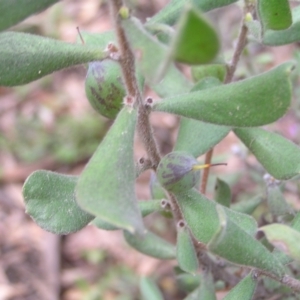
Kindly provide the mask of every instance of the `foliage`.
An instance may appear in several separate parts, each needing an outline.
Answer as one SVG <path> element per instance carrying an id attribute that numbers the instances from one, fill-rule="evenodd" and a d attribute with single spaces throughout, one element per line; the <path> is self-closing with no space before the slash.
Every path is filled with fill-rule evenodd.
<path id="1" fill-rule="evenodd" d="M 298 179 L 300 171 L 300 150 L 298 146 L 282 136 L 258 127 L 272 123 L 285 115 L 291 104 L 293 71 L 297 65 L 294 61 L 286 62 L 267 71 L 233 82 L 234 74 L 249 37 L 256 43 L 275 46 L 300 41 L 300 7 L 290 8 L 289 1 L 271 0 L 243 1 L 243 20 L 231 63 L 227 63 L 220 54 L 221 38 L 205 16 L 205 12 L 235 3 L 227 0 L 195 1 L 173 0 L 144 24 L 132 16 L 122 1 L 114 0 L 109 1 L 115 33 L 83 33 L 84 46 L 21 32 L 3 31 L 30 15 L 48 7 L 56 1 L 22 1 L 23 9 L 11 1 L 0 0 L 0 17 L 4 13 L 6 17 L 0 19 L 0 40 L 2 52 L 0 59 L 0 86 L 16 86 L 33 81 L 53 72 L 75 65 L 89 63 L 86 84 L 86 94 L 93 108 L 101 114 L 116 119 L 79 177 L 64 175 L 43 170 L 32 173 L 24 183 L 23 192 L 27 213 L 43 228 L 57 234 L 65 234 L 79 230 L 91 222 L 98 227 L 107 230 L 122 230 L 128 244 L 142 253 L 161 259 L 177 259 L 182 274 L 199 276 L 192 290 L 186 289 L 186 299 L 216 299 L 216 281 L 222 281 L 230 290 L 225 299 L 255 299 L 255 288 L 259 283 L 266 292 L 266 286 L 258 280 L 265 276 L 291 288 L 285 295 L 293 298 L 293 292 L 300 292 L 300 282 L 289 275 L 293 269 L 299 272 L 299 266 L 293 262 L 299 261 L 299 212 L 287 204 L 280 188 L 281 180 L 285 183 Z M 230 184 L 217 178 L 214 200 L 205 196 L 209 166 L 213 166 L 211 159 L 212 149 L 231 131 L 237 136 L 261 164 L 268 176 L 257 176 L 263 189 L 257 196 L 236 204 L 232 204 Z M 181 116 L 178 137 L 172 152 L 161 158 L 149 119 L 151 111 L 160 111 Z M 142 218 L 153 211 L 171 211 L 177 231 L 177 241 L 175 246 L 146 229 Z M 149 168 L 158 175 L 151 183 L 153 198 L 146 203 L 138 201 L 135 191 L 135 179 Z M 152 278 L 141 278 L 140 288 L 143 299 L 162 299 L 162 295 Z M 147 157 L 134 161 L 134 135 L 138 132 L 147 152 Z M 144 83 L 162 98 L 158 101 L 143 96 Z M 194 82 L 190 81 L 176 66 L 177 61 L 191 69 Z M 251 215 L 264 199 L 269 210 L 255 218 Z M 243 278 L 236 278 L 232 265 L 240 270 L 247 269 L 249 273 Z M 196 158 L 207 152 L 205 165 L 200 165 Z M 225 262 L 223 268 L 217 261 L 221 259 Z M 259 238 L 258 232 L 265 234 L 265 238 Z M 259 221 L 266 216 L 265 225 Z M 200 192 L 195 188 L 201 183 Z M 199 169 L 203 169 L 201 181 Z"/>

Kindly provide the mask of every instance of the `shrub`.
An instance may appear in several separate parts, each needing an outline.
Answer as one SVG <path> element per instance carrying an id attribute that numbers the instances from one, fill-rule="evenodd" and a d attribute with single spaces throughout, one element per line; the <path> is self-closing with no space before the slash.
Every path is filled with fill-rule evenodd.
<path id="1" fill-rule="evenodd" d="M 244 0 L 243 5 L 243 17 L 237 42 L 230 63 L 219 56 L 221 42 L 218 34 L 205 16 L 205 12 L 234 3 L 236 0 L 195 1 L 173 0 L 144 24 L 132 16 L 128 8 L 119 0 L 109 0 L 114 31 L 95 34 L 82 32 L 83 44 L 71 44 L 45 37 L 5 30 L 28 16 L 46 8 L 58 1 L 10 1 L 0 0 L 0 41 L 1 46 L 0 67 L 0 85 L 13 86 L 25 84 L 51 73 L 74 65 L 89 63 L 88 79 L 86 83 L 86 90 L 93 107 L 105 115 L 116 119 L 110 129 L 79 177 L 60 174 L 44 170 L 37 171 L 30 175 L 24 184 L 23 193 L 27 212 L 42 228 L 57 234 L 67 234 L 79 230 L 90 223 L 105 230 L 123 230 L 125 239 L 132 247 L 145 254 L 161 259 L 177 259 L 180 275 L 195 276 L 196 284 L 185 299 L 216 299 L 215 288 L 220 280 L 231 290 L 224 299 L 255 299 L 261 290 L 268 295 L 282 293 L 287 297 L 300 292 L 300 283 L 298 279 L 300 254 L 300 213 L 286 202 L 283 192 L 286 182 L 299 179 L 300 168 L 300 148 L 295 144 L 280 135 L 260 127 L 274 122 L 283 116 L 291 106 L 291 74 L 296 67 L 296 62 L 286 62 L 266 72 L 234 82 L 235 70 L 249 39 L 262 45 L 276 46 L 300 41 L 300 6 L 291 9 L 288 0 Z M 231 203 L 230 185 L 218 178 L 214 199 L 208 199 L 205 194 L 209 169 L 212 165 L 213 149 L 231 130 L 254 155 L 267 173 L 264 177 L 260 173 L 260 179 L 264 184 L 261 194 L 238 203 Z M 162 159 L 149 119 L 152 110 L 181 116 L 178 136 L 172 152 Z M 142 218 L 152 212 L 171 210 L 177 232 L 176 247 L 145 228 Z M 152 201 L 137 201 L 134 187 L 136 178 L 148 168 L 157 173 L 152 182 Z M 161 293 L 151 279 L 141 279 L 141 293 L 145 299 L 162 299 Z M 148 156 L 134 162 L 134 135 L 137 131 L 144 144 Z M 162 98 L 158 101 L 143 96 L 145 83 Z M 181 63 L 191 70 L 194 81 L 188 80 L 176 66 L 176 62 Z M 253 212 L 263 201 L 267 203 L 268 212 L 261 210 L 261 215 L 253 217 Z M 206 165 L 200 165 L 196 158 L 206 153 Z M 268 280 L 279 282 L 271 289 Z M 244 278 L 237 276 L 237 269 L 241 275 L 248 271 Z M 123 103 L 120 108 L 120 98 L 124 95 Z M 201 182 L 198 175 L 203 168 Z M 282 289 L 282 284 L 292 289 Z M 196 187 L 200 182 L 200 193 Z M 258 294 L 254 294 L 259 283 Z"/>

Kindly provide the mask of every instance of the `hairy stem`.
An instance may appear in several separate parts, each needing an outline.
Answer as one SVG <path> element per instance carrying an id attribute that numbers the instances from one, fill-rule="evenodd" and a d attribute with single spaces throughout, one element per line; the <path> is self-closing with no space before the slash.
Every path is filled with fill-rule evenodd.
<path id="1" fill-rule="evenodd" d="M 119 61 L 121 66 L 123 78 L 126 88 L 127 92 L 127 96 L 132 98 L 134 102 L 135 106 L 138 106 L 138 115 L 137 128 L 140 136 L 145 147 L 150 160 L 151 160 L 154 171 L 158 165 L 160 160 L 160 156 L 156 142 L 153 134 L 152 129 L 149 118 L 149 112 L 145 105 L 140 91 L 138 87 L 137 79 L 135 73 L 135 59 L 134 54 L 131 48 L 121 23 L 122 19 L 119 12 L 123 7 L 123 0 L 109 0 L 110 5 L 112 18 L 114 23 L 118 44 L 120 55 L 120 59 Z"/>
<path id="2" fill-rule="evenodd" d="M 237 42 L 231 62 L 227 65 L 227 71 L 224 83 L 227 84 L 231 82 L 234 76 L 239 60 L 247 42 L 247 37 L 248 29 L 245 24 L 244 19 L 243 20 Z M 205 169 L 204 169 L 202 178 L 201 182 L 200 191 L 201 193 L 205 194 L 209 173 L 209 168 Z M 212 156 L 214 148 L 212 148 L 212 149 L 208 151 L 205 157 L 205 163 L 211 163 Z M 244 15 L 252 9 L 252 7 L 248 6 L 246 6 L 245 10 Z"/>
<path id="3" fill-rule="evenodd" d="M 203 171 L 203 173 L 200 188 L 200 192 L 205 195 L 207 183 L 209 175 L 209 172 L 210 168 L 205 168 Z M 205 164 L 210 164 L 213 154 L 214 147 L 207 152 L 207 153 L 205 157 Z"/>

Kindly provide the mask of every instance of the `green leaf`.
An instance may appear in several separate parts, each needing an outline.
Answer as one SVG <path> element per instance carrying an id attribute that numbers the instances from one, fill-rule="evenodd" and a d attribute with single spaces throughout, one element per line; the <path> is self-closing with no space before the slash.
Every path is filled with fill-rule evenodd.
<path id="1" fill-rule="evenodd" d="M 148 21 L 149 25 L 151 23 L 163 23 L 171 25 L 174 25 L 177 20 L 182 12 L 183 9 L 187 2 L 186 0 L 171 0 L 168 4 Z M 202 1 L 196 0 L 191 0 L 193 1 L 189 1 L 199 9 L 200 9 L 205 12 L 210 10 L 228 5 L 238 1 L 239 0 L 200 0 Z"/>
<path id="2" fill-rule="evenodd" d="M 215 201 L 210 200 L 202 194 L 198 193 L 194 188 L 186 192 L 176 193 L 176 197 L 181 210 L 185 220 L 195 238 L 199 241 L 207 244 L 218 230 L 220 225 L 219 223 L 218 214 L 216 209 L 217 205 Z M 225 212 L 230 219 L 237 224 L 244 230 L 251 235 L 255 235 L 257 228 L 257 224 L 255 220 L 251 216 L 239 213 L 225 207 L 224 208 Z"/>
<path id="3" fill-rule="evenodd" d="M 142 216 L 145 217 L 150 214 L 154 212 L 163 210 L 162 206 L 161 205 L 161 201 L 160 199 L 158 200 L 152 200 L 138 201 L 138 203 Z"/>
<path id="4" fill-rule="evenodd" d="M 289 75 L 295 66 L 293 62 L 287 62 L 269 71 L 257 76 L 237 82 L 201 91 L 198 91 L 171 97 L 164 99 L 156 104 L 153 108 L 157 111 L 167 112 L 194 119 L 210 123 L 238 127 L 247 127 L 264 125 L 273 122 L 285 114 L 290 104 L 291 98 L 291 87 Z"/>
<path id="5" fill-rule="evenodd" d="M 245 200 L 235 203 L 229 207 L 231 208 L 231 209 L 241 213 L 247 214 L 251 215 L 257 207 L 261 204 L 264 199 L 262 195 L 259 195 L 254 197 L 249 199 L 250 200 Z"/>
<path id="6" fill-rule="evenodd" d="M 262 35 L 262 31 L 260 22 L 258 20 L 254 20 L 253 21 L 252 16 L 250 20 L 246 20 L 245 23 L 246 27 L 248 28 L 249 32 L 254 38 L 256 40 L 260 43 L 261 43 Z"/>
<path id="7" fill-rule="evenodd" d="M 259 17 L 262 24 L 263 30 L 265 31 L 269 29 L 274 30 L 283 30 L 289 28 L 292 24 L 292 16 L 290 8 L 289 1 L 287 0 L 259 0 L 257 3 Z"/>
<path id="8" fill-rule="evenodd" d="M 287 264 L 291 263 L 293 260 L 292 258 L 288 256 L 283 252 L 276 248 L 275 247 L 273 252 L 274 256 L 279 260 L 280 260 L 281 263 L 286 265 Z M 298 212 L 292 221 L 290 226 L 291 226 L 292 229 L 298 231 L 296 232 L 300 232 L 300 212 Z"/>
<path id="9" fill-rule="evenodd" d="M 267 184 L 267 200 L 269 209 L 271 213 L 275 216 L 283 216 L 289 214 L 293 214 L 293 211 L 289 204 L 286 201 L 279 187 L 275 184 Z"/>
<path id="10" fill-rule="evenodd" d="M 33 14 L 38 13 L 54 4 L 60 0 L 20 0 L 0 0 L 0 31 L 4 30 L 20 22 L 29 16 Z"/>
<path id="11" fill-rule="evenodd" d="M 79 230 L 86 226 L 90 221 L 94 219 L 94 216 L 84 211 L 76 204 L 74 192 L 78 177 L 65 175 L 43 170 L 39 170 L 31 174 L 24 183 L 23 190 L 23 194 L 25 202 L 26 211 L 41 228 L 56 234 L 68 234 Z"/>
<path id="12" fill-rule="evenodd" d="M 251 300 L 254 294 L 257 285 L 257 281 L 254 277 L 254 275 L 252 272 L 244 278 L 227 294 L 223 300 L 242 300 L 240 299 L 247 300 Z"/>
<path id="13" fill-rule="evenodd" d="M 116 230 L 120 230 L 120 228 L 116 226 L 109 223 L 110 222 L 105 221 L 98 217 L 97 217 L 90 223 L 92 224 L 98 228 L 104 230 L 111 231 Z"/>
<path id="14" fill-rule="evenodd" d="M 123 20 L 123 26 L 131 46 L 137 56 L 136 61 L 138 68 L 146 79 L 147 83 L 151 86 L 159 96 L 163 97 L 180 93 L 188 92 L 192 85 L 178 69 L 172 64 L 167 71 L 162 81 L 157 84 L 154 82 L 156 78 L 159 66 L 165 59 L 168 48 L 164 45 L 160 43 L 146 31 L 140 22 L 136 19 Z"/>
<path id="15" fill-rule="evenodd" d="M 297 145 L 281 136 L 278 134 L 274 133 L 258 128 L 251 128 L 246 129 L 235 129 L 234 132 L 254 155 L 270 175 L 279 180 L 288 180 L 300 173 L 300 149 Z"/>
<path id="16" fill-rule="evenodd" d="M 202 271 L 200 275 L 200 282 L 201 282 L 200 286 L 187 296 L 184 300 L 197 300 L 201 299 L 210 300 L 216 300 L 215 289 L 213 278 L 211 273 L 206 271 Z"/>
<path id="17" fill-rule="evenodd" d="M 200 283 L 200 274 L 194 275 L 187 273 L 183 272 L 177 275 L 176 276 L 176 283 L 178 287 L 182 290 L 186 292 L 190 292 L 193 291 L 199 287 Z"/>
<path id="18" fill-rule="evenodd" d="M 242 228 L 228 218 L 225 212 L 225 208 L 221 206 L 218 206 L 219 228 L 218 232 L 213 236 L 207 246 L 209 251 L 235 264 L 258 268 L 258 269 L 269 272 L 281 279 L 285 272 L 283 265 L 254 237 L 245 232 Z"/>
<path id="19" fill-rule="evenodd" d="M 215 287 L 214 280 L 212 275 L 211 272 L 207 271 L 202 271 L 200 279 L 201 283 L 199 289 L 199 298 L 196 299 L 200 299 L 211 300 L 216 300 Z"/>
<path id="20" fill-rule="evenodd" d="M 139 208 L 143 217 L 144 217 L 156 211 L 162 211 L 161 200 L 148 200 L 146 201 L 138 201 Z M 120 228 L 109 223 L 105 221 L 98 217 L 91 222 L 91 223 L 97 227 L 104 230 L 119 230 Z"/>
<path id="21" fill-rule="evenodd" d="M 200 121 L 182 117 L 180 123 L 179 131 L 176 142 L 174 147 L 174 151 L 184 151 L 189 153 L 195 157 L 197 157 L 205 153 L 214 146 L 218 143 L 231 131 L 231 127 L 221 126 L 213 124 L 205 123 Z M 202 80 L 195 84 L 191 91 L 204 90 L 212 88 L 221 84 L 221 82 L 215 78 L 209 77 Z"/>
<path id="22" fill-rule="evenodd" d="M 298 261 L 300 261 L 300 232 L 286 225 L 282 224 L 272 224 L 259 228 L 260 231 L 263 231 L 267 238 L 270 243 L 280 250 L 285 253 L 289 256 Z"/>
<path id="23" fill-rule="evenodd" d="M 278 31 L 272 30 L 268 30 L 264 33 L 263 40 L 263 44 L 271 46 L 278 46 L 287 44 L 299 41 L 300 39 L 300 6 L 298 6 L 292 10 L 292 14 L 293 24 L 287 29 Z"/>
<path id="24" fill-rule="evenodd" d="M 176 258 L 176 250 L 175 246 L 166 241 L 155 234 L 149 231 L 148 231 L 142 236 L 131 234 L 127 231 L 124 231 L 124 237 L 127 243 L 132 247 L 138 251 L 146 255 L 160 259 L 167 260 Z"/>
<path id="25" fill-rule="evenodd" d="M 219 39 L 217 34 L 210 24 L 206 20 L 200 11 L 189 5 L 184 12 L 179 22 L 177 32 L 174 38 L 174 40 L 171 46 L 171 57 L 177 61 L 183 63 L 193 65 L 209 63 L 216 57 L 219 51 L 220 45 Z"/>
<path id="26" fill-rule="evenodd" d="M 95 33 L 83 31 L 80 31 L 81 35 L 84 41 L 85 45 L 92 46 L 96 46 L 102 49 L 105 49 L 108 45 L 110 43 L 116 43 L 115 31 L 108 31 L 99 33 Z M 77 41 L 79 43 L 81 43 L 81 41 L 78 36 Z"/>
<path id="27" fill-rule="evenodd" d="M 151 172 L 150 183 L 150 189 L 151 197 L 154 199 L 166 199 L 168 198 L 166 192 L 160 184 L 157 179 L 157 177 L 155 173 L 153 172 Z"/>
<path id="28" fill-rule="evenodd" d="M 133 153 L 133 144 L 137 111 L 125 106 L 120 112 L 114 123 L 83 171 L 79 179 L 76 189 L 76 199 L 79 205 L 85 210 L 93 214 L 103 220 L 111 224 L 134 233 L 135 232 L 142 233 L 144 229 L 141 213 L 139 211 L 135 193 L 135 171 Z"/>
<path id="29" fill-rule="evenodd" d="M 158 41 L 166 45 L 168 45 L 172 39 L 175 33 L 174 28 L 165 24 L 157 23 L 151 23 L 149 24 L 147 23 L 144 25 L 147 30 L 148 31 L 154 36 L 158 39 Z"/>
<path id="30" fill-rule="evenodd" d="M 218 79 L 222 82 L 224 81 L 226 74 L 226 65 L 224 64 L 211 64 L 207 65 L 193 66 L 191 69 L 191 74 L 194 82 L 197 82 L 207 77 L 213 77 Z"/>
<path id="31" fill-rule="evenodd" d="M 174 147 L 174 151 L 184 151 L 189 153 L 195 157 L 198 157 L 204 154 L 213 147 L 226 137 L 231 130 L 231 127 L 223 126 L 212 124 L 206 123 L 196 120 L 182 117 L 180 123 L 178 135 L 175 146 Z"/>
<path id="32" fill-rule="evenodd" d="M 13 86 L 25 84 L 35 80 L 51 73 L 71 66 L 102 59 L 107 56 L 104 50 L 97 47 L 77 45 L 35 35 L 17 32 L 4 32 L 0 34 L 1 53 L 0 60 L 0 67 L 1 71 L 0 78 L 0 85 L 5 86 Z"/>
<path id="33" fill-rule="evenodd" d="M 150 278 L 148 277 L 142 277 L 140 280 L 140 281 L 139 285 L 142 297 L 142 300 L 164 300 L 163 296 L 155 282 Z"/>
<path id="34" fill-rule="evenodd" d="M 216 179 L 215 188 L 215 194 L 214 199 L 220 204 L 224 206 L 229 207 L 231 202 L 231 191 L 229 185 L 224 181 L 219 178 Z"/>
<path id="35" fill-rule="evenodd" d="M 201 299 L 199 297 L 200 287 L 194 290 L 194 291 L 187 295 L 188 296 L 183 299 L 185 300 L 197 300 Z"/>
<path id="36" fill-rule="evenodd" d="M 180 268 L 187 273 L 196 274 L 197 271 L 199 267 L 199 264 L 195 248 L 194 247 L 189 231 L 184 222 L 185 221 L 179 221 L 178 225 L 177 226 L 177 241 L 176 245 L 177 261 Z"/>

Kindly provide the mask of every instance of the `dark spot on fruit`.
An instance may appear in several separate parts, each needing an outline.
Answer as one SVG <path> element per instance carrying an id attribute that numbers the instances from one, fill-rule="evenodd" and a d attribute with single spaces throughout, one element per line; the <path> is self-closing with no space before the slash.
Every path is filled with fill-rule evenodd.
<path id="1" fill-rule="evenodd" d="M 90 87 L 91 92 L 93 96 L 97 99 L 98 103 L 103 104 L 101 105 L 105 105 L 105 101 L 104 99 L 100 97 L 99 91 L 97 91 L 94 87 Z"/>

